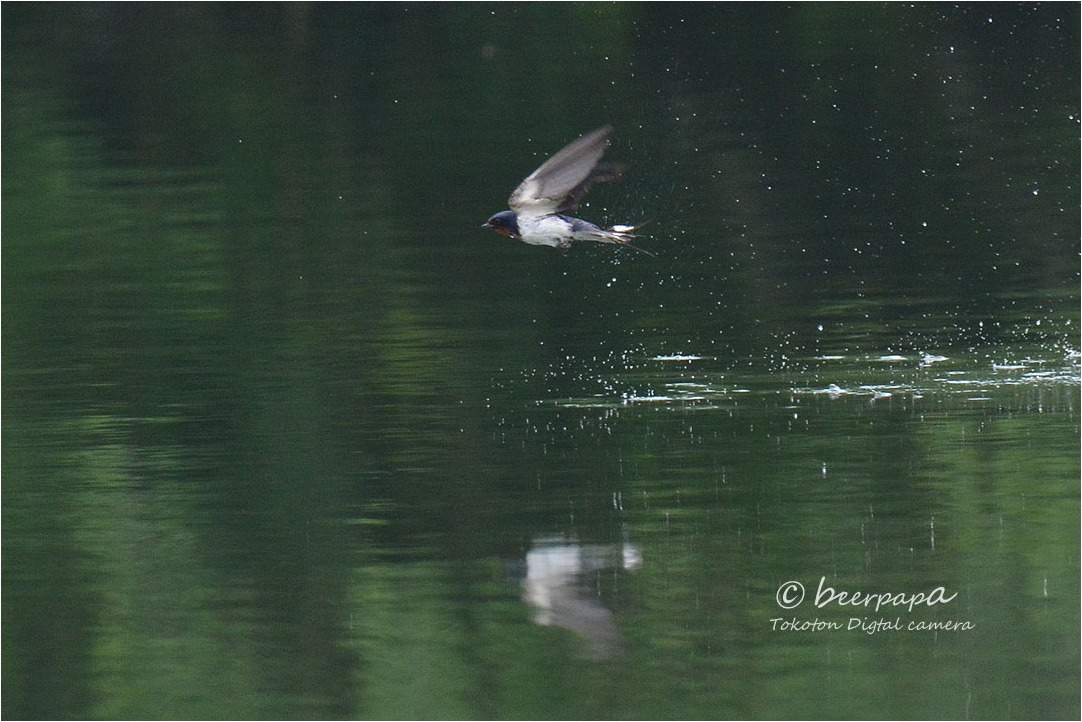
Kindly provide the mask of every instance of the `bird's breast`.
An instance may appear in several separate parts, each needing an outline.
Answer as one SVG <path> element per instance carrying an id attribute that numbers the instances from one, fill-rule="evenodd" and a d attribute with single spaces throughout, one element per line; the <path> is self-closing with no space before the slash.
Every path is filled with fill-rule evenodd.
<path id="1" fill-rule="evenodd" d="M 519 228 L 521 237 L 523 241 L 530 244 L 556 246 L 573 236 L 572 224 L 566 219 L 556 214 L 536 217 L 519 219 Z"/>

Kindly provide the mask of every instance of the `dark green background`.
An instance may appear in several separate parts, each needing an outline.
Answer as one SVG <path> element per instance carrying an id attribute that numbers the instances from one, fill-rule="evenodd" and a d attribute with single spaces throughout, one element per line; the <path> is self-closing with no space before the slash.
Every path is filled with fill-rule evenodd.
<path id="1" fill-rule="evenodd" d="M 8 718 L 1078 718 L 1079 698 L 1079 5 L 833 4 L 5 4 L 3 8 L 3 717 Z M 607 122 L 617 127 L 609 158 L 631 164 L 624 183 L 594 188 L 580 214 L 599 223 L 649 223 L 639 241 L 656 259 L 608 247 L 575 247 L 567 257 L 479 230 L 520 179 L 569 140 Z M 526 552 L 550 537 L 640 551 L 642 566 L 583 574 L 577 592 L 611 614 L 620 642 L 610 655 L 583 655 L 581 634 L 533 624 L 519 584 Z M 933 608 L 885 611 L 778 607 L 774 593 L 789 579 L 814 590 L 822 576 L 837 590 L 918 593 L 943 585 L 956 599 Z M 772 618 L 900 617 L 904 621 L 971 621 L 969 632 L 796 633 L 772 630 Z"/>

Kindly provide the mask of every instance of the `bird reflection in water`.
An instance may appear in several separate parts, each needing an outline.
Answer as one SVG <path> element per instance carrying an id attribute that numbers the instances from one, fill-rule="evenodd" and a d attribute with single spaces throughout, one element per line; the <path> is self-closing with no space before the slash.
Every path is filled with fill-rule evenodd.
<path id="1" fill-rule="evenodd" d="M 592 574 L 607 570 L 635 570 L 641 566 L 642 558 L 638 547 L 629 543 L 617 544 L 581 544 L 572 538 L 556 536 L 538 538 L 526 555 L 526 574 L 522 584 L 522 599 L 533 609 L 532 620 L 537 625 L 558 627 L 571 631 L 584 642 L 583 655 L 592 659 L 610 659 L 619 655 L 622 647 L 621 638 L 612 612 L 600 604 Z"/>

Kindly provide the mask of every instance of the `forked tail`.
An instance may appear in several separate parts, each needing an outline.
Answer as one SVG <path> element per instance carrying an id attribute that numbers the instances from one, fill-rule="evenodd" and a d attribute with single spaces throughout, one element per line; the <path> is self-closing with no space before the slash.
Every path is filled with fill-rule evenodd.
<path id="1" fill-rule="evenodd" d="M 652 257 L 656 257 L 656 254 L 636 246 L 631 243 L 631 239 L 636 238 L 635 231 L 644 226 L 646 222 L 634 226 L 618 224 L 604 230 L 605 236 L 611 239 L 616 243 Z"/>

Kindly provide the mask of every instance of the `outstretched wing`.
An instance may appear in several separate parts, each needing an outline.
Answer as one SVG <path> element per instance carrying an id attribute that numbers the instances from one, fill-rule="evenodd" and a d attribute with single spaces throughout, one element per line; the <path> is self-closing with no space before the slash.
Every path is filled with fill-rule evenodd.
<path id="1" fill-rule="evenodd" d="M 519 214 L 541 215 L 571 211 L 577 207 L 583 195 L 593 183 L 614 180 L 622 175 L 625 166 L 618 164 L 598 164 L 608 145 L 613 129 L 606 125 L 573 141 L 546 161 L 523 181 L 512 194 L 508 202 L 510 208 Z"/>

